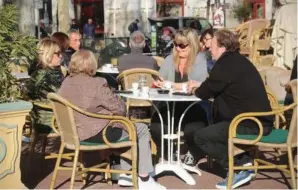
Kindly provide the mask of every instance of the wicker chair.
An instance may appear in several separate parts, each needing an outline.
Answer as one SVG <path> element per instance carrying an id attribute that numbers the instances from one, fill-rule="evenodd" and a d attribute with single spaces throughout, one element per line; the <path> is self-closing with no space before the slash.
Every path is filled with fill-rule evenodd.
<path id="1" fill-rule="evenodd" d="M 251 50 L 251 41 L 254 31 L 259 30 L 257 29 L 268 28 L 270 25 L 270 21 L 266 19 L 255 19 L 246 22 L 240 25 L 236 28 L 236 33 L 238 34 L 240 45 L 240 53 L 245 55 L 249 55 Z"/>
<path id="2" fill-rule="evenodd" d="M 144 74 L 147 78 L 147 82 L 148 86 L 151 86 L 154 80 L 153 76 L 160 76 L 159 72 L 158 72 L 154 70 L 142 68 L 134 68 L 136 69 L 131 69 L 123 71 L 117 78 L 118 83 L 119 85 L 119 89 L 121 89 L 121 85 L 125 90 L 132 88 L 132 83 L 138 81 L 140 74 Z M 148 101 L 143 100 L 127 99 L 126 103 L 127 109 L 127 116 L 129 116 L 129 112 L 130 108 L 151 108 L 152 104 Z M 153 140 L 152 139 L 150 140 L 151 144 L 151 152 L 153 155 L 157 155 L 157 147 Z M 150 118 L 140 119 L 134 118 L 130 119 L 134 122 L 138 122 L 151 123 L 151 116 Z"/>
<path id="3" fill-rule="evenodd" d="M 297 147 L 297 102 L 290 105 L 270 112 L 243 113 L 237 116 L 233 119 L 230 125 L 229 132 L 228 149 L 229 159 L 229 163 L 228 182 L 227 189 L 231 189 L 232 185 L 234 170 L 245 170 L 254 169 L 256 174 L 258 169 L 277 169 L 290 174 L 291 178 L 291 184 L 293 189 L 296 189 L 296 184 L 295 173 L 294 169 L 293 160 L 292 149 Z M 274 129 L 270 134 L 266 136 L 262 136 L 263 132 L 263 127 L 261 123 L 256 117 L 261 116 L 277 115 L 281 114 L 289 110 L 293 110 L 293 115 L 291 121 L 290 126 L 288 130 L 284 129 Z M 259 159 L 258 154 L 259 151 L 267 151 L 265 150 L 260 150 L 259 147 L 264 147 L 278 149 L 287 149 L 288 157 L 288 165 L 277 165 L 261 159 Z M 254 166 L 234 166 L 234 156 L 240 153 L 238 146 L 243 146 L 252 147 L 256 148 L 254 162 Z M 258 124 L 259 130 L 259 135 L 240 135 L 236 133 L 237 128 L 242 121 L 247 119 L 254 121 Z"/>
<path id="4" fill-rule="evenodd" d="M 154 80 L 153 76 L 160 76 L 159 72 L 158 72 L 154 70 L 143 68 L 133 68 L 135 69 L 131 69 L 123 71 L 117 78 L 118 84 L 122 86 L 118 88 L 120 89 L 121 87 L 125 90 L 131 89 L 132 87 L 132 83 L 137 82 L 138 82 L 139 78 L 140 75 L 143 74 L 146 76 L 147 80 L 147 85 L 150 86 L 151 86 Z M 143 100 L 127 99 L 126 103 L 127 109 L 127 115 L 129 115 L 129 109 L 131 108 L 142 107 L 147 108 L 152 106 L 152 105 L 149 101 Z M 149 119 L 145 119 L 141 120 L 134 118 L 131 120 L 149 123 L 152 121 Z"/>
<path id="5" fill-rule="evenodd" d="M 101 115 L 87 112 L 73 105 L 59 95 L 53 93 L 49 93 L 47 98 L 51 101 L 53 108 L 55 117 L 57 121 L 57 125 L 60 132 L 61 138 L 61 144 L 52 179 L 50 189 L 54 188 L 58 170 L 72 170 L 70 189 L 73 189 L 76 171 L 78 170 L 77 164 L 78 162 L 79 153 L 90 151 L 97 151 L 109 149 L 130 148 L 130 150 L 120 155 L 132 161 L 132 170 L 130 171 L 118 170 L 110 169 L 110 164 L 109 160 L 105 163 L 89 168 L 85 168 L 81 161 L 80 168 L 82 171 L 84 177 L 86 172 L 105 172 L 109 180 L 111 179 L 111 173 L 121 173 L 132 174 L 133 179 L 134 189 L 137 189 L 137 149 L 136 134 L 134 124 L 128 119 L 126 117 L 118 116 Z M 104 129 L 103 132 L 103 139 L 105 143 L 96 143 L 90 142 L 80 141 L 78 135 L 74 117 L 74 111 L 75 111 L 90 117 L 111 120 Z M 122 123 L 130 136 L 127 139 L 112 143 L 107 140 L 106 133 L 107 128 L 113 123 Z M 65 148 L 74 151 L 73 167 L 68 167 L 60 166 L 63 153 Z M 86 183 L 85 179 L 82 180 Z"/>
<path id="6" fill-rule="evenodd" d="M 163 63 L 165 59 L 163 57 L 159 56 L 152 56 L 156 61 L 158 66 L 159 66 L 160 68 Z"/>

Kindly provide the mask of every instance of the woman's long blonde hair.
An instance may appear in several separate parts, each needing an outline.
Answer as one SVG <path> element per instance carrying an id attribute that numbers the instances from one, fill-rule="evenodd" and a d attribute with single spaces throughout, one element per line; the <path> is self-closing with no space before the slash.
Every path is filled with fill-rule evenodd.
<path id="1" fill-rule="evenodd" d="M 184 73 L 189 73 L 189 71 L 192 67 L 195 62 L 196 57 L 198 52 L 199 52 L 199 37 L 197 33 L 197 32 L 192 29 L 182 29 L 184 30 L 179 30 L 175 36 L 174 41 L 175 42 L 178 44 L 188 44 L 188 45 L 190 49 L 189 57 L 188 57 L 185 69 L 184 68 Z M 175 67 L 175 68 L 178 72 L 178 68 L 180 61 L 180 59 L 177 51 L 175 47 L 173 49 L 173 55 Z"/>

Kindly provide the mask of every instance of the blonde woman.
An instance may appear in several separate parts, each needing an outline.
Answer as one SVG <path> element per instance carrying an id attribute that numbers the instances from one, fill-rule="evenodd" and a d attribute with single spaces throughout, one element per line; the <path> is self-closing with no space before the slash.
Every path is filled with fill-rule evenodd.
<path id="1" fill-rule="evenodd" d="M 56 92 L 61 85 L 64 78 L 60 65 L 62 55 L 59 43 L 49 38 L 45 38 L 39 42 L 37 46 L 38 52 L 38 62 L 36 67 L 31 75 L 31 78 L 27 86 L 29 98 L 35 100 L 46 100 L 47 93 L 52 92 Z"/>
<path id="2" fill-rule="evenodd" d="M 200 82 L 204 81 L 207 76 L 207 65 L 204 53 L 199 53 L 199 38 L 197 34 L 194 30 L 190 29 L 185 29 L 179 31 L 175 36 L 174 40 L 174 44 L 173 53 L 166 58 L 159 71 L 162 77 L 163 81 L 155 81 L 155 86 L 162 87 L 166 80 L 172 82 L 174 88 L 180 90 L 181 88 L 181 84 L 189 81 L 190 80 L 194 80 Z"/>
<path id="3" fill-rule="evenodd" d="M 28 98 L 35 101 L 44 104 L 50 103 L 47 100 L 47 94 L 51 92 L 56 92 L 61 85 L 64 78 L 60 65 L 62 54 L 58 43 L 48 38 L 45 38 L 39 42 L 37 46 L 38 52 L 38 61 L 36 67 L 35 67 L 30 79 L 27 84 L 27 92 Z M 42 109 L 38 106 L 34 106 L 32 111 L 30 114 L 34 120 L 34 129 L 36 133 L 50 133 L 51 129 L 51 120 L 53 114 L 51 110 Z"/>
<path id="4" fill-rule="evenodd" d="M 97 62 L 93 53 L 88 50 L 79 50 L 73 55 L 69 66 L 70 74 L 64 81 L 58 93 L 63 97 L 69 100 L 73 104 L 89 112 L 110 115 L 120 115 L 124 116 L 126 112 L 125 102 L 116 94 L 110 89 L 105 79 L 100 77 L 94 77 L 97 67 Z M 142 123 L 136 123 L 135 125 L 138 139 L 139 161 L 138 174 L 139 176 L 138 181 L 139 189 L 142 190 L 146 189 L 163 190 L 167 188 L 155 182 L 153 178 L 149 176 L 149 173 L 153 172 L 154 168 L 153 168 L 149 141 L 150 139 L 150 134 L 147 125 Z M 74 114 L 77 125 L 79 137 L 81 141 L 104 143 L 102 135 L 103 129 L 108 123 L 109 121 L 105 119 L 90 118 L 79 113 Z M 121 124 L 113 124 L 112 128 L 108 128 L 106 135 L 109 141 L 114 142 L 127 137 L 128 133 L 123 129 Z M 127 176 L 124 174 L 120 174 L 120 178 L 118 182 L 119 186 L 132 186 L 132 180 L 131 176 Z M 127 170 L 131 168 L 130 164 L 124 160 L 121 160 L 121 167 Z"/>
<path id="5" fill-rule="evenodd" d="M 159 71 L 162 78 L 154 83 L 156 87 L 163 87 L 166 82 L 172 83 L 172 87 L 177 90 L 181 90 L 182 84 L 191 81 L 203 82 L 207 77 L 207 66 L 205 56 L 205 54 L 199 52 L 199 38 L 196 32 L 192 29 L 185 29 L 180 31 L 175 35 L 173 53 L 166 58 Z M 196 164 L 201 155 L 194 156 L 190 153 L 194 144 L 193 139 L 193 131 L 195 131 L 198 126 L 203 127 L 208 125 L 206 113 L 204 109 L 200 104 L 195 104 L 186 114 L 182 123 L 182 128 L 184 131 L 184 138 L 190 151 L 187 154 L 184 160 L 185 164 L 192 166 Z M 161 131 L 160 132 L 161 125 L 157 113 L 154 113 L 152 118 L 151 131 L 153 139 L 158 146 L 160 145 Z M 175 121 L 174 126 L 178 126 L 178 122 L 181 115 L 190 104 L 189 102 L 176 102 L 174 115 L 175 117 Z M 159 111 L 162 113 L 163 121 L 167 121 L 167 110 L 166 106 L 160 105 Z M 164 129 L 165 133 L 167 133 L 167 125 L 165 122 Z"/>

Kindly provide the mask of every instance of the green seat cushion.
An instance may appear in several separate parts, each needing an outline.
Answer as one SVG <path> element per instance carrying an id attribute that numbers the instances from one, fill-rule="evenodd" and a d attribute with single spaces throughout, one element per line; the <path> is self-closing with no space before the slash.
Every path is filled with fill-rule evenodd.
<path id="1" fill-rule="evenodd" d="M 278 100 L 278 102 L 280 105 L 284 105 L 284 100 Z"/>
<path id="2" fill-rule="evenodd" d="M 106 145 L 105 143 L 101 143 L 90 141 L 80 141 L 80 145 L 91 146 Z M 110 142 L 113 143 L 117 143 L 129 141 L 129 137 L 128 137 L 121 139 L 115 142 Z"/>
<path id="3" fill-rule="evenodd" d="M 269 135 L 263 136 L 260 140 L 260 142 L 269 143 L 274 143 L 279 144 L 286 143 L 288 134 L 288 130 L 277 129 L 273 129 L 271 133 Z M 236 138 L 248 140 L 253 140 L 257 138 L 257 135 L 246 135 L 238 134 L 237 133 Z"/>

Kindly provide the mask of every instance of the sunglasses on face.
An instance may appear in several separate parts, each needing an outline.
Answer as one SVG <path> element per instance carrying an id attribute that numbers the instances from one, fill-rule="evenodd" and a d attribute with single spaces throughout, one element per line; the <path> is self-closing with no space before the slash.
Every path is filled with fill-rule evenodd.
<path id="1" fill-rule="evenodd" d="M 205 41 L 205 42 L 212 39 L 213 38 L 204 38 L 203 41 Z"/>
<path id="2" fill-rule="evenodd" d="M 175 42 L 174 41 L 174 46 L 177 47 L 179 47 L 180 49 L 184 49 L 189 45 L 187 44 L 178 44 Z"/>
<path id="3" fill-rule="evenodd" d="M 62 55 L 62 52 L 60 51 L 53 53 L 59 57 Z"/>

